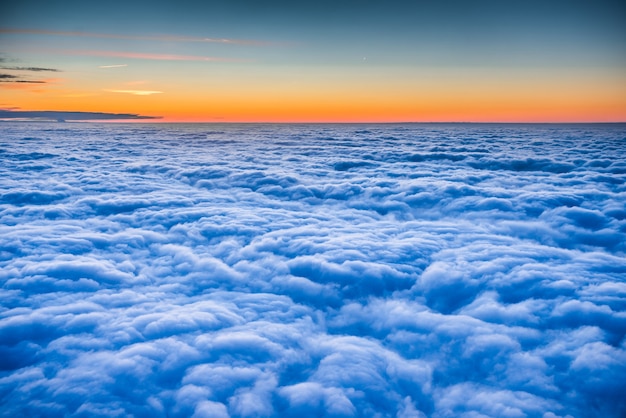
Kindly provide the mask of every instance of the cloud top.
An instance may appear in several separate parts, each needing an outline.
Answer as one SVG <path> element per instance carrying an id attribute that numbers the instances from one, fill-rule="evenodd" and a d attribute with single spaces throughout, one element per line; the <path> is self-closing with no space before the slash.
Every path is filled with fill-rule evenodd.
<path id="1" fill-rule="evenodd" d="M 4 123 L 0 147 L 0 401 L 5 416 L 104 416 L 245 417 L 249 416 L 408 417 L 624 417 L 626 406 L 623 396 L 626 373 L 626 256 L 626 165 L 623 161 L 626 131 L 624 125 L 208 125 Z"/>

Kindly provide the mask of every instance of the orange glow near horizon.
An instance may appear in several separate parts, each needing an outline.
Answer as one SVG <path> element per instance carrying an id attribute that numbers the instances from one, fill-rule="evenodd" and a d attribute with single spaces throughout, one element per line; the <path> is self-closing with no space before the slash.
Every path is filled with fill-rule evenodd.
<path id="1" fill-rule="evenodd" d="M 119 113 L 131 113 L 162 118 L 151 122 L 306 122 L 328 122 L 332 123 L 349 122 L 516 122 L 626 122 L 626 102 L 617 100 L 592 100 L 582 97 L 576 100 L 566 97 L 555 97 L 550 100 L 544 99 L 539 103 L 526 99 L 512 98 L 504 100 L 482 97 L 465 97 L 463 101 L 451 102 L 432 97 L 407 98 L 360 102 L 347 99 L 324 100 L 312 98 L 308 100 L 294 101 L 275 99 L 250 98 L 246 101 L 239 98 L 218 98 L 205 101 L 191 98 L 174 100 L 166 93 L 148 94 L 142 90 L 102 91 L 91 94 L 60 91 L 58 96 L 52 95 L 42 87 L 30 86 L 30 100 L 19 101 L 19 110 L 36 111 L 51 110 Z M 12 86 L 15 90 L 5 91 L 6 93 L 23 92 L 25 87 Z"/>
<path id="2" fill-rule="evenodd" d="M 626 122 L 626 76 L 612 72 L 600 79 L 583 72 L 565 75 L 555 71 L 550 73 L 459 70 L 400 71 L 382 78 L 385 69 L 331 71 L 321 67 L 318 72 L 303 70 L 278 73 L 266 68 L 258 72 L 230 63 L 209 75 L 190 73 L 189 77 L 174 77 L 168 72 L 144 81 L 141 72 L 134 73 L 136 65 L 120 68 L 121 63 L 109 69 L 94 65 L 90 70 L 75 74 L 63 74 L 63 78 L 48 78 L 44 84 L 3 84 L 0 106 L 28 111 L 74 111 L 137 114 L 162 118 L 142 122 L 259 122 L 282 123 L 309 122 L 321 123 L 414 122 L 555 122 Z"/>

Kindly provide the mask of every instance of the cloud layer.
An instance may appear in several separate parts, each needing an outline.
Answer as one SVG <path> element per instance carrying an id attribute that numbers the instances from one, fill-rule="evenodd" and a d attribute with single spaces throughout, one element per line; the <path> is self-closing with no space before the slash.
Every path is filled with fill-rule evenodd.
<path id="1" fill-rule="evenodd" d="M 626 130 L 625 126 L 405 125 L 67 125 L 4 123 L 0 147 L 0 398 L 2 416 L 169 416 L 220 417 L 269 416 L 510 417 L 624 416 L 626 373 L 626 263 L 624 255 L 626 239 Z"/>

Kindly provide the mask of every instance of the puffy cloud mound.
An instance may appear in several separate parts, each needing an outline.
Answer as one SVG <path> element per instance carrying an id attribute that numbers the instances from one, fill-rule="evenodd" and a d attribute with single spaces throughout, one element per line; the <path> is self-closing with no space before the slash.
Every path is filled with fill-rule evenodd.
<path id="1" fill-rule="evenodd" d="M 623 417 L 626 413 L 626 169 L 626 128 L 622 125 L 277 125 L 163 125 L 33 124 L 6 122 L 0 142 L 0 414 L 4 416 L 271 417 L 275 416 L 382 417 Z"/>

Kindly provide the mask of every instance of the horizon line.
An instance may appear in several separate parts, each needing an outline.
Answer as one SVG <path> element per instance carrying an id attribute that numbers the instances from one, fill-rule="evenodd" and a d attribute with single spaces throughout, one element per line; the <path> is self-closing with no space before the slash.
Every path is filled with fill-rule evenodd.
<path id="1" fill-rule="evenodd" d="M 362 121 L 292 121 L 288 122 L 282 121 L 165 121 L 157 119 L 159 117 L 149 117 L 133 119 L 100 119 L 64 120 L 15 118 L 4 118 L 0 117 L 0 122 L 33 123 L 71 123 L 82 124 L 89 123 L 112 124 L 125 124 L 129 125 L 142 124 L 152 124 L 156 125 L 173 124 L 211 124 L 234 125 L 256 124 L 279 125 L 390 125 L 413 124 L 453 124 L 494 125 L 498 124 L 503 125 L 613 125 L 626 124 L 626 121 L 556 121 L 548 122 L 544 121 L 540 122 L 528 121 L 399 121 L 393 121 L 389 122 L 377 121 L 366 122 Z"/>

